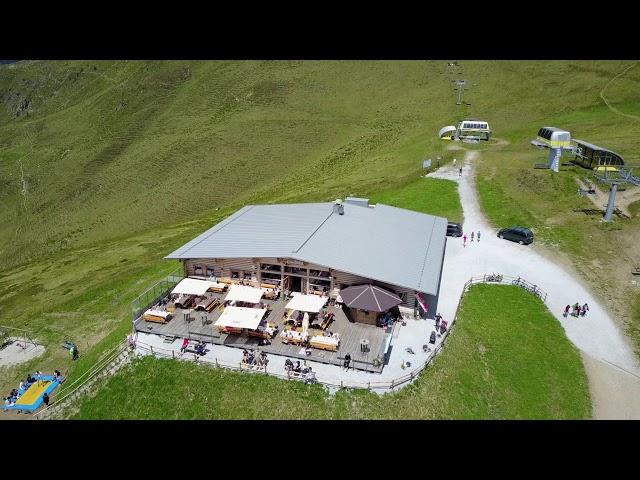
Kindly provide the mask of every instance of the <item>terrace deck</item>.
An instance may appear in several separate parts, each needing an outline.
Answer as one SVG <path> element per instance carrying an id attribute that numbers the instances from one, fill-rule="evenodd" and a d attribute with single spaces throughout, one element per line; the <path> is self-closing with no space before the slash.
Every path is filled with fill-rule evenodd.
<path id="1" fill-rule="evenodd" d="M 284 344 L 279 335 L 273 337 L 271 345 L 259 347 L 267 353 L 337 365 L 342 365 L 344 357 L 348 352 L 352 359 L 351 364 L 353 368 L 379 373 L 385 365 L 373 365 L 376 357 L 384 358 L 389 333 L 383 328 L 357 323 L 350 322 L 343 310 L 339 307 L 329 306 L 328 310 L 336 315 L 328 330 L 340 334 L 340 344 L 336 352 L 312 348 L 310 357 L 303 354 L 299 345 Z M 177 310 L 173 318 L 165 324 L 151 323 L 139 317 L 134 323 L 135 329 L 140 332 L 201 340 L 205 342 L 237 348 L 257 348 L 259 339 L 245 335 L 219 333 L 214 325 L 221 313 L 221 309 L 217 308 L 210 312 L 200 312 L 192 310 Z M 267 321 L 276 324 L 281 332 L 284 328 L 283 317 L 287 301 L 280 300 L 262 300 L 271 306 L 272 310 L 268 315 Z M 365 353 L 360 351 L 360 339 L 367 339 L 369 343 L 369 351 Z M 308 333 L 312 336 L 324 332 L 319 328 L 313 328 L 316 322 L 309 327 Z M 186 313 L 193 319 L 190 321 L 185 321 Z M 226 294 L 212 294 L 222 299 Z"/>

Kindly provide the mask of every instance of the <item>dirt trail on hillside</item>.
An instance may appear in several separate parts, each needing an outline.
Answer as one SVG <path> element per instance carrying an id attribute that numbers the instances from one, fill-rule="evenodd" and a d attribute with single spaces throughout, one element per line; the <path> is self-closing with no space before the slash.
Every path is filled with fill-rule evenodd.
<path id="1" fill-rule="evenodd" d="M 638 65 L 640 61 L 636 61 L 635 63 L 627 67 L 621 72 L 613 77 L 602 89 L 600 92 L 600 96 L 610 110 L 619 115 L 638 121 L 640 121 L 640 117 L 622 112 L 611 105 L 608 101 L 604 95 L 605 90 L 617 79 L 624 75 L 630 70 Z"/>
<path id="2" fill-rule="evenodd" d="M 640 392 L 640 366 L 627 339 L 613 319 L 567 262 L 561 262 L 540 246 L 533 245 L 525 247 L 497 238 L 495 229 L 491 226 L 481 210 L 475 184 L 475 161 L 481 154 L 477 151 L 466 151 L 462 177 L 456 167 L 448 165 L 429 175 L 438 178 L 445 178 L 458 182 L 460 198 L 465 219 L 464 231 L 482 230 L 482 243 L 471 244 L 465 248 L 460 239 L 451 239 L 447 243 L 441 290 L 453 292 L 461 291 L 463 283 L 470 277 L 495 272 L 510 276 L 520 276 L 537 285 L 548 294 L 547 306 L 563 327 L 569 340 L 581 351 L 590 386 L 594 418 L 640 418 L 640 395 L 629 395 L 633 392 Z M 564 318 L 562 312 L 566 304 L 573 304 L 576 300 L 589 303 L 590 310 L 587 316 L 577 319 L 572 317 Z M 445 317 L 455 313 L 457 299 L 443 298 L 438 307 Z"/>
<path id="3" fill-rule="evenodd" d="M 589 387 L 591 396 L 594 419 L 640 419 L 640 377 L 628 372 L 619 369 L 605 362 L 594 359 L 581 351 L 583 362 L 589 380 Z"/>

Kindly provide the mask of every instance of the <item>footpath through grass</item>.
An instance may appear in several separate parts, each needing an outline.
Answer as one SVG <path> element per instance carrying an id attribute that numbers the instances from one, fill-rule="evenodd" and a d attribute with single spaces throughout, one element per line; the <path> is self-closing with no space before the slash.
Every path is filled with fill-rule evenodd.
<path id="1" fill-rule="evenodd" d="M 464 300 L 455 329 L 443 352 L 415 383 L 398 392 L 381 396 L 364 391 L 342 391 L 331 397 L 321 385 L 307 386 L 298 382 L 289 382 L 266 376 L 239 373 L 175 360 L 162 360 L 146 357 L 116 374 L 92 397 L 81 404 L 75 418 L 82 419 L 407 419 L 576 419 L 589 417 L 591 410 L 587 381 L 579 353 L 567 339 L 560 325 L 541 301 L 518 287 L 481 285 L 472 287 Z"/>

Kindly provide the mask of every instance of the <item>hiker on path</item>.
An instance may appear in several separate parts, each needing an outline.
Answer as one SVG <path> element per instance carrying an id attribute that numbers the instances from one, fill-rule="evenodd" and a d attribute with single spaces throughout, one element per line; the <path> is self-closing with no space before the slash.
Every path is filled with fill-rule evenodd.
<path id="1" fill-rule="evenodd" d="M 463 246 L 467 247 L 466 246 L 467 237 L 465 233 L 463 236 Z"/>
<path id="2" fill-rule="evenodd" d="M 463 171 L 462 167 L 460 167 L 459 172 L 459 177 L 463 176 L 462 175 L 462 171 Z"/>
<path id="3" fill-rule="evenodd" d="M 457 159 L 456 161 L 455 157 L 453 160 L 453 166 L 455 167 Z"/>
<path id="4" fill-rule="evenodd" d="M 470 238 L 470 242 L 473 242 L 474 240 L 474 231 L 472 231 L 471 234 Z"/>
<path id="5" fill-rule="evenodd" d="M 578 317 L 580 312 L 580 307 L 579 303 L 576 302 L 573 306 L 573 311 L 572 315 Z"/>
<path id="6" fill-rule="evenodd" d="M 480 240 L 480 235 L 481 235 L 479 230 L 478 229 L 477 236 L 477 241 L 479 244 Z"/>
<path id="7" fill-rule="evenodd" d="M 49 404 L 50 398 L 48 394 L 45 392 L 42 399 L 43 399 L 43 402 L 48 408 Z"/>
<path id="8" fill-rule="evenodd" d="M 581 315 L 582 316 L 584 317 L 589 309 L 588 304 L 586 303 L 582 306 Z"/>
<path id="9" fill-rule="evenodd" d="M 571 307 L 570 305 L 566 305 L 564 312 L 564 315 L 563 315 L 566 319 L 567 315 L 568 317 L 569 311 Z"/>

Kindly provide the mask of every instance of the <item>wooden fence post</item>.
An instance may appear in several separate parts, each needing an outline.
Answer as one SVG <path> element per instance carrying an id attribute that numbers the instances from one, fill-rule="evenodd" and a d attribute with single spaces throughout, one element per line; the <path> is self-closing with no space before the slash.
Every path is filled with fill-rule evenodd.
<path id="1" fill-rule="evenodd" d="M 371 383 L 369 380 L 368 385 L 368 387 L 367 387 L 369 391 L 371 390 L 371 386 L 370 383 Z"/>
<path id="2" fill-rule="evenodd" d="M 217 357 L 215 357 L 215 363 L 216 367 L 219 367 L 217 359 Z"/>
<path id="3" fill-rule="evenodd" d="M 395 388 L 394 387 L 394 384 L 395 380 L 393 378 L 390 384 L 391 389 Z"/>
<path id="4" fill-rule="evenodd" d="M 153 356 L 154 353 L 153 348 L 153 347 L 154 346 L 150 346 L 150 350 Z"/>
<path id="5" fill-rule="evenodd" d="M 172 350 L 172 357 L 175 361 L 175 352 L 176 351 Z"/>

